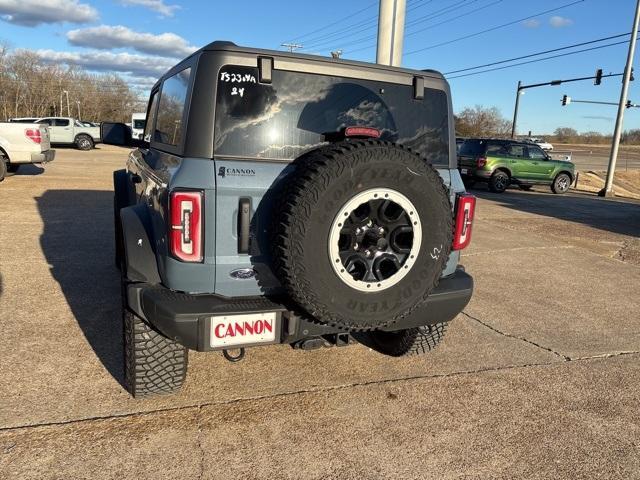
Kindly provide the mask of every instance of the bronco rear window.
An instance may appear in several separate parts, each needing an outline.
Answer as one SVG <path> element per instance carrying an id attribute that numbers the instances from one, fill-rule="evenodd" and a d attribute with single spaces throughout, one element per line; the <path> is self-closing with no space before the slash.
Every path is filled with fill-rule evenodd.
<path id="1" fill-rule="evenodd" d="M 448 102 L 445 91 L 425 88 L 423 100 L 413 100 L 413 86 L 278 70 L 273 71 L 272 85 L 258 83 L 258 68 L 229 66 L 221 68 L 218 79 L 215 131 L 215 155 L 220 156 L 290 160 L 311 149 L 326 143 L 327 139 L 348 126 L 364 126 L 376 128 L 381 132 L 381 139 L 402 144 L 425 156 L 432 164 L 447 165 L 449 159 Z"/>
<path id="2" fill-rule="evenodd" d="M 474 139 L 472 140 L 465 140 L 460 149 L 459 155 L 468 156 L 473 156 L 484 155 L 487 145 L 487 141 Z"/>

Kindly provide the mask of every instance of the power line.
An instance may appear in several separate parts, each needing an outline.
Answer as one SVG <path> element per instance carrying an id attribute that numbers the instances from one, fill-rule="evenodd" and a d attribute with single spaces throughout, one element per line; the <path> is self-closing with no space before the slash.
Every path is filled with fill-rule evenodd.
<path id="1" fill-rule="evenodd" d="M 305 50 L 316 48 L 333 42 L 353 36 L 358 33 L 377 27 L 378 17 L 376 14 L 375 16 L 369 17 L 354 24 L 348 25 L 332 32 L 313 38 L 309 39 L 305 41 Z M 436 0 L 418 0 L 412 7 L 411 5 L 411 1 L 408 2 L 406 12 L 408 13 L 411 11 L 431 3 Z M 326 41 L 330 38 L 334 38 L 329 42 Z"/>
<path id="2" fill-rule="evenodd" d="M 499 25 L 483 30 L 470 34 L 447 41 L 425 47 L 405 53 L 403 56 L 407 56 L 424 51 L 446 45 L 470 38 L 503 28 L 549 13 L 554 12 L 583 2 L 586 0 L 577 0 L 558 7 L 550 9 L 531 15 Z"/>
<path id="3" fill-rule="evenodd" d="M 627 44 L 627 40 L 623 41 L 588 48 L 551 56 L 541 58 L 504 66 L 479 71 L 450 77 L 447 77 L 448 80 L 476 75 L 505 69 L 523 65 L 530 64 L 552 59 L 559 58 L 576 54 L 600 49 L 618 45 Z"/>
<path id="4" fill-rule="evenodd" d="M 343 22 L 377 5 L 378 4 L 374 2 L 366 7 L 353 13 L 346 16 L 339 20 L 335 21 L 317 29 L 312 31 L 289 40 L 287 43 L 292 43 L 301 39 L 308 36 L 326 29 Z"/>
<path id="5" fill-rule="evenodd" d="M 404 24 L 406 28 L 410 27 L 414 25 L 438 16 L 446 14 L 455 9 L 459 6 L 466 3 L 474 3 L 480 0 L 461 0 L 456 3 L 432 12 L 428 14 L 409 21 Z"/>
<path id="6" fill-rule="evenodd" d="M 629 35 L 631 33 L 624 33 L 622 34 L 614 35 L 597 39 L 574 44 L 566 46 L 538 52 L 525 55 L 504 60 L 497 61 L 489 63 L 446 72 L 443 74 L 446 75 L 453 74 L 501 64 L 546 54 L 578 47 L 613 39 Z"/>
<path id="7" fill-rule="evenodd" d="M 434 24 L 422 29 L 406 34 L 405 38 L 412 35 L 434 28 L 441 25 L 455 21 L 461 18 L 472 14 L 490 7 L 494 5 L 503 1 L 504 0 L 496 0 L 492 2 L 469 11 L 458 15 L 452 18 L 444 20 L 440 22 Z M 349 53 L 352 53 L 364 50 L 370 48 L 375 45 L 375 43 L 356 49 L 348 50 Z"/>
<path id="8" fill-rule="evenodd" d="M 457 16 L 429 26 L 409 33 L 405 36 L 411 36 L 433 28 L 452 21 L 457 20 L 461 18 L 477 12 L 483 10 L 503 1 L 504 0 L 497 0 L 487 4 L 483 5 L 467 12 L 457 15 Z M 470 3 L 475 3 L 476 0 Z"/>

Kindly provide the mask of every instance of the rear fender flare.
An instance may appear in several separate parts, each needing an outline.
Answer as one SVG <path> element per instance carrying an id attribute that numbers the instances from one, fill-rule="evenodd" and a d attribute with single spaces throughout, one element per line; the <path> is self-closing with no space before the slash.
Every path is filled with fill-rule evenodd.
<path id="1" fill-rule="evenodd" d="M 151 218 L 145 205 L 141 204 L 135 206 L 123 208 L 120 210 L 125 260 L 125 275 L 128 281 L 155 284 L 161 283 L 156 260 L 155 247 L 151 241 L 152 237 L 151 232 Z"/>
<path id="2" fill-rule="evenodd" d="M 135 198 L 135 189 L 131 181 L 129 173 L 124 169 L 113 171 L 113 183 L 114 187 L 115 203 L 118 209 L 118 210 L 136 203 Z"/>

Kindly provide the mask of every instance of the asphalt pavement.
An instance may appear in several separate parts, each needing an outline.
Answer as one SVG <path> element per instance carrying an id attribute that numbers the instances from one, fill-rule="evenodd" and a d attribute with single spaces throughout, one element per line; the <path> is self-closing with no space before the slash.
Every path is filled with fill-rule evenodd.
<path id="1" fill-rule="evenodd" d="M 560 158 L 564 155 L 570 153 L 572 161 L 578 170 L 586 170 L 603 171 L 607 170 L 609 161 L 611 145 L 570 145 L 556 144 L 552 154 L 554 158 Z M 624 171 L 640 169 L 640 150 L 635 146 L 630 147 L 622 146 L 619 151 L 616 166 L 616 171 Z"/>
<path id="2" fill-rule="evenodd" d="M 0 345 L 0 479 L 109 478 L 119 479 L 202 478 L 339 478 L 640 478 L 640 203 L 578 194 L 555 196 L 542 187 L 529 192 L 510 190 L 500 196 L 480 189 L 472 246 L 464 252 L 462 261 L 477 283 L 470 305 L 452 322 L 443 343 L 428 356 L 400 359 L 386 358 L 361 345 L 304 352 L 280 345 L 250 349 L 244 362 L 228 364 L 219 353 L 191 353 L 187 382 L 179 395 L 135 401 L 123 389 L 118 273 L 113 264 L 111 172 L 123 166 L 127 150 L 103 146 L 91 152 L 59 149 L 57 160 L 43 168 L 27 166 L 0 184 L 0 318 L 3 328 Z"/>

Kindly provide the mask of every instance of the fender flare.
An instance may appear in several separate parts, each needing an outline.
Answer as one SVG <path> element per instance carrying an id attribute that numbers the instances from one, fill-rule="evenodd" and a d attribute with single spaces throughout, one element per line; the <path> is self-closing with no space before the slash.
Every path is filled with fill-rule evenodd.
<path id="1" fill-rule="evenodd" d="M 150 239 L 154 237 L 150 235 L 151 229 L 151 219 L 145 205 L 139 205 L 122 208 L 120 212 L 124 251 L 124 275 L 129 282 L 143 282 L 151 284 L 160 284 L 161 280 L 158 270 L 154 246 Z"/>
<path id="2" fill-rule="evenodd" d="M 116 208 L 119 210 L 128 206 L 135 204 L 135 189 L 132 182 L 131 182 L 129 173 L 124 169 L 113 171 L 113 179 L 115 202 Z"/>

